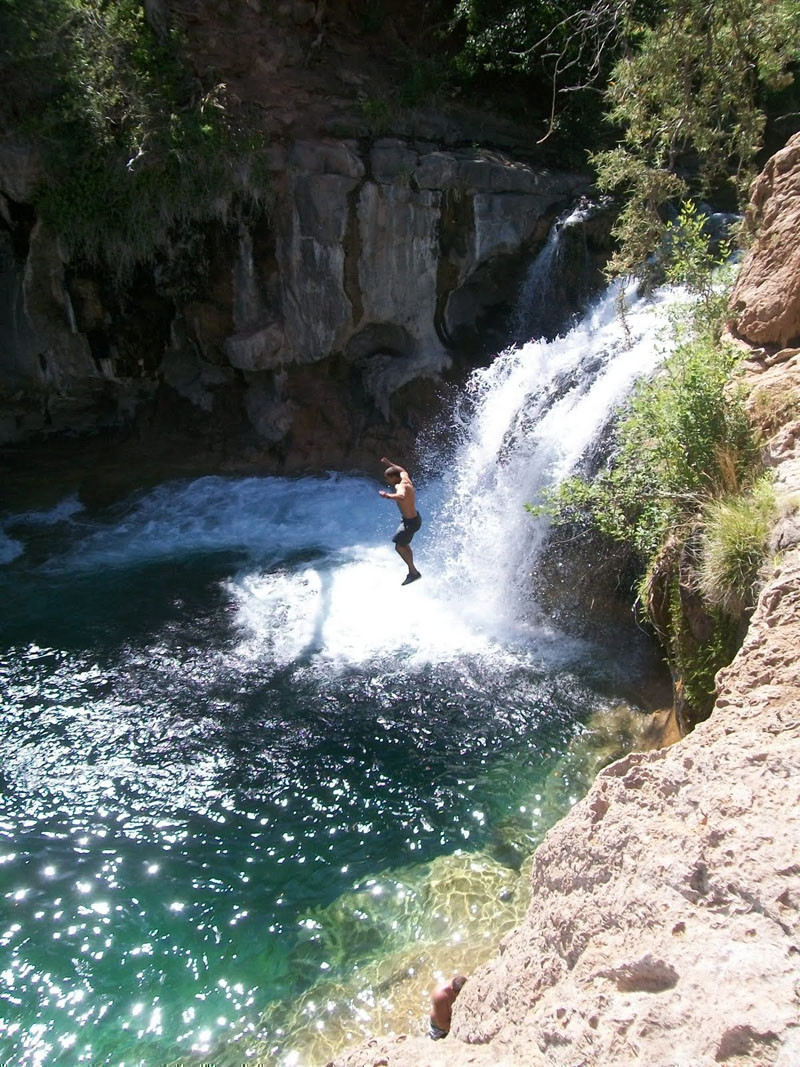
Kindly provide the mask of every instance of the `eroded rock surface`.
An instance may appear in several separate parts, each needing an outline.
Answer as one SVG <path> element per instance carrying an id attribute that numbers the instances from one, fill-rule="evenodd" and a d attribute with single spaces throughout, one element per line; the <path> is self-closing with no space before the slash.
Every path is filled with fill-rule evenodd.
<path id="1" fill-rule="evenodd" d="M 525 267 L 544 241 L 549 223 L 589 185 L 590 177 L 566 173 L 556 148 L 540 148 L 531 164 L 532 129 L 434 91 L 413 91 L 410 55 L 426 55 L 437 14 L 392 0 L 377 7 L 330 0 L 224 3 L 208 0 L 147 0 L 145 15 L 159 38 L 176 29 L 196 85 L 209 92 L 219 83 L 265 137 L 266 146 L 252 169 L 237 172 L 236 189 L 254 194 L 244 207 L 234 196 L 209 212 L 215 223 L 173 227 L 156 257 L 120 290 L 107 270 L 68 260 L 55 235 L 42 232 L 33 208 L 43 163 L 35 151 L 5 135 L 0 147 L 0 445 L 51 435 L 124 428 L 145 448 L 208 457 L 213 466 L 289 471 L 361 466 L 389 448 L 410 458 L 416 436 L 436 416 L 439 392 L 509 341 L 507 322 Z M 18 112 L 25 113 L 27 87 L 10 86 Z M 606 252 L 607 225 L 597 260 Z"/>
<path id="2" fill-rule="evenodd" d="M 800 336 L 800 242 L 796 239 L 800 222 L 800 133 L 789 139 L 784 148 L 772 157 L 753 185 L 749 213 L 757 234 L 753 248 L 738 277 L 731 301 L 730 326 L 736 335 L 755 344 L 784 346 Z"/>
<path id="3" fill-rule="evenodd" d="M 269 214 L 192 234 L 121 295 L 100 275 L 65 259 L 55 235 L 46 233 L 28 208 L 5 196 L 6 222 L 0 225 L 0 299 L 8 311 L 0 337 L 0 392 L 5 393 L 0 443 L 22 441 L 43 433 L 78 432 L 123 424 L 140 403 L 157 393 L 166 415 L 202 440 L 212 425 L 240 455 L 243 448 L 295 470 L 359 463 L 362 455 L 384 451 L 380 438 L 402 439 L 407 451 L 427 413 L 430 389 L 459 359 L 464 363 L 491 343 L 491 327 L 509 315 L 526 265 L 546 237 L 552 218 L 588 187 L 586 176 L 534 168 L 488 148 L 443 150 L 427 143 L 381 138 L 364 143 L 328 138 L 296 140 L 272 147 L 264 164 L 271 169 L 274 197 Z M 0 151 L 0 185 L 25 193 L 19 151 Z M 313 383 L 302 368 L 314 366 Z"/>
<path id="4" fill-rule="evenodd" d="M 418 1035 L 370 1045 L 334 1060 L 335 1067 L 446 1065 L 629 1065 L 637 1063 L 700 1067 L 722 1064 L 790 1066 L 800 1062 L 800 857 L 800 678 L 797 653 L 800 642 L 800 548 L 788 549 L 763 589 L 746 642 L 733 665 L 721 674 L 716 712 L 687 738 L 667 750 L 629 755 L 601 772 L 587 798 L 547 835 L 534 860 L 532 902 L 525 923 L 504 941 L 498 958 L 472 976 L 455 1005 L 452 1035 L 438 1044 Z"/>

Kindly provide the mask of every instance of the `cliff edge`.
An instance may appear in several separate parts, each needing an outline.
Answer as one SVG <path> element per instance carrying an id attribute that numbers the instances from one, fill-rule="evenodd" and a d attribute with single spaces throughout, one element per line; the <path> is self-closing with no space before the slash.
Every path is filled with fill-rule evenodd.
<path id="1" fill-rule="evenodd" d="M 450 1037 L 435 1043 L 420 1035 L 373 1042 L 333 1060 L 331 1067 L 445 1067 L 467 1065 L 574 1067 L 644 1064 L 654 1067 L 703 1067 L 717 1064 L 791 1067 L 800 1062 L 800 676 L 798 665 L 800 642 L 800 349 L 785 347 L 794 337 L 747 337 L 745 322 L 746 289 L 741 285 L 736 294 L 737 334 L 767 347 L 752 352 L 748 367 L 754 416 L 762 419 L 767 437 L 766 462 L 775 469 L 781 517 L 772 540 L 775 553 L 742 648 L 732 664 L 718 675 L 716 708 L 710 719 L 672 748 L 626 756 L 600 773 L 587 797 L 553 828 L 534 856 L 532 902 L 524 924 L 503 941 L 498 956 L 471 977 L 455 1006 Z M 774 190 L 789 209 L 800 197 L 786 197 L 786 189 L 800 190 L 800 164 L 795 137 L 765 172 L 782 175 Z M 762 228 L 745 270 L 752 292 L 760 291 L 758 258 L 775 244 Z M 782 265 L 762 259 L 761 272 L 773 275 Z M 795 283 L 788 275 L 782 293 L 791 301 Z M 785 233 L 784 211 L 772 214 Z"/>

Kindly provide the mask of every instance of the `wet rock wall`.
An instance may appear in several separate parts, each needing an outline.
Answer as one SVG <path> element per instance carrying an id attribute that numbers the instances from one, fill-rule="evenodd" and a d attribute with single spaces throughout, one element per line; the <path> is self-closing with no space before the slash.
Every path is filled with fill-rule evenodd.
<path id="1" fill-rule="evenodd" d="M 553 218 L 588 188 L 586 176 L 530 167 L 492 149 L 443 149 L 435 144 L 386 138 L 363 141 L 326 139 L 275 143 L 263 161 L 269 173 L 269 207 L 259 214 L 234 212 L 227 221 L 177 235 L 158 262 L 141 268 L 121 288 L 107 272 L 70 259 L 54 234 L 45 231 L 32 209 L 37 161 L 23 146 L 5 147 L 0 154 L 0 302 L 4 310 L 0 338 L 0 444 L 19 443 L 47 435 L 78 434 L 135 426 L 156 437 L 188 435 L 199 448 L 283 470 L 359 465 L 388 439 L 407 449 L 435 410 L 440 386 L 501 345 L 508 335 L 510 315 L 526 266 L 542 244 Z"/>

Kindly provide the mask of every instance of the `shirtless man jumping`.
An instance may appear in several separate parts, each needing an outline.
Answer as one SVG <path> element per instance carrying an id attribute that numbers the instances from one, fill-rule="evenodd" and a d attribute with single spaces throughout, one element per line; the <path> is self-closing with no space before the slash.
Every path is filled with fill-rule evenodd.
<path id="1" fill-rule="evenodd" d="M 394 492 L 380 491 L 379 495 L 385 499 L 394 500 L 398 505 L 401 516 L 401 522 L 392 538 L 397 552 L 408 566 L 408 573 L 401 585 L 407 585 L 419 579 L 422 575 L 415 566 L 410 543 L 415 533 L 420 529 L 422 520 L 416 509 L 415 490 L 407 470 L 383 456 L 380 462 L 386 467 L 384 475 L 387 485 L 394 487 Z"/>

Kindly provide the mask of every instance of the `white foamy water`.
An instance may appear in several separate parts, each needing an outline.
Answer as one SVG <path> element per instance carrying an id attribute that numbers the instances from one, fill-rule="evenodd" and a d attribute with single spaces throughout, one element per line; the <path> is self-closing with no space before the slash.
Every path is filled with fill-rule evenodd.
<path id="1" fill-rule="evenodd" d="M 297 660 L 349 665 L 402 655 L 416 662 L 438 662 L 469 654 L 569 657 L 571 646 L 538 615 L 530 594 L 531 577 L 548 528 L 545 520 L 533 518 L 523 507 L 575 469 L 638 377 L 651 373 L 665 353 L 667 341 L 658 337 L 667 304 L 681 297 L 674 293 L 632 303 L 623 326 L 613 288 L 572 331 L 553 342 L 533 342 L 504 353 L 472 376 L 456 419 L 463 428 L 460 440 L 440 479 L 417 483 L 423 526 L 412 545 L 423 580 L 403 588 L 404 566 L 389 541 L 399 518 L 395 505 L 377 496 L 383 482 L 378 461 L 374 477 L 336 475 L 292 479 L 211 477 L 164 485 L 112 510 L 103 520 L 72 522 L 70 545 L 42 566 L 49 573 L 87 573 L 191 560 L 192 556 L 229 552 L 241 557 L 223 586 L 232 608 L 239 655 L 249 661 L 263 659 L 279 669 Z M 16 517 L 13 538 L 0 542 L 0 558 L 12 559 L 22 551 L 25 526 L 73 520 L 81 505 L 72 498 L 50 512 Z"/>
<path id="2" fill-rule="evenodd" d="M 83 511 L 83 505 L 74 493 L 51 508 L 26 512 L 18 518 L 27 525 L 44 526 L 51 526 L 64 522 L 68 522 Z"/>
<path id="3" fill-rule="evenodd" d="M 473 374 L 456 420 L 466 428 L 440 480 L 417 486 L 424 525 L 412 544 L 424 579 L 408 588 L 398 587 L 404 571 L 388 541 L 395 519 L 394 508 L 374 496 L 370 484 L 342 478 L 335 485 L 350 518 L 349 531 L 335 530 L 337 551 L 311 566 L 248 574 L 230 584 L 238 621 L 247 635 L 241 650 L 250 657 L 267 653 L 283 664 L 303 656 L 347 663 L 363 662 L 398 651 L 416 661 L 439 661 L 479 652 L 567 659 L 577 648 L 539 617 L 529 591 L 538 555 L 549 529 L 546 519 L 534 519 L 523 505 L 540 501 L 543 490 L 573 473 L 639 377 L 652 373 L 669 349 L 665 312 L 669 305 L 686 297 L 675 290 L 632 302 L 623 325 L 618 312 L 618 290 L 614 286 L 574 330 L 552 342 L 533 342 L 499 355 L 490 366 Z M 356 531 L 362 535 L 356 545 L 346 535 Z"/>
<path id="4" fill-rule="evenodd" d="M 57 524 L 71 521 L 73 517 L 83 510 L 83 506 L 75 495 L 71 495 L 50 509 L 33 511 L 6 517 L 0 529 L 0 565 L 5 565 L 20 557 L 25 551 L 24 543 L 9 534 L 6 529 L 16 526 L 41 527 L 56 526 Z"/>
<path id="5" fill-rule="evenodd" d="M 670 346 L 666 329 L 666 307 L 685 298 L 679 291 L 666 291 L 647 301 L 639 298 L 628 308 L 624 324 L 618 312 L 618 289 L 613 286 L 577 327 L 553 342 L 535 341 L 499 355 L 490 366 L 473 374 L 463 403 L 468 409 L 459 422 L 465 428 L 452 464 L 441 522 L 453 548 L 445 563 L 447 573 L 468 574 L 473 594 L 487 615 L 497 619 L 519 619 L 532 613 L 528 586 L 549 524 L 545 519 L 533 519 L 523 505 L 541 502 L 543 491 L 573 473 L 639 378 L 654 372 Z"/>
<path id="6" fill-rule="evenodd" d="M 423 579 L 409 588 L 400 587 L 405 571 L 391 547 L 372 545 L 342 553 L 339 559 L 289 572 L 248 573 L 228 584 L 229 592 L 237 606 L 237 621 L 246 635 L 239 651 L 250 658 L 266 655 L 281 667 L 304 657 L 326 660 L 329 666 L 360 664 L 383 657 L 387 667 L 402 661 L 437 662 L 496 649 L 496 635 L 473 624 L 458 598 L 448 595 L 449 591 L 426 560 L 426 547 L 422 539 L 415 539 L 420 565 L 427 568 Z"/>
<path id="7" fill-rule="evenodd" d="M 373 489 L 364 479 L 333 476 L 301 479 L 204 477 L 187 483 L 168 483 L 120 506 L 107 522 L 92 529 L 68 553 L 52 561 L 53 569 L 86 570 L 130 565 L 212 552 L 235 552 L 278 557 L 308 550 L 323 550 L 346 541 L 374 538 L 377 515 L 363 505 Z"/>
<path id="8" fill-rule="evenodd" d="M 22 543 L 10 537 L 0 530 L 0 565 L 9 563 L 24 553 L 24 547 Z"/>

